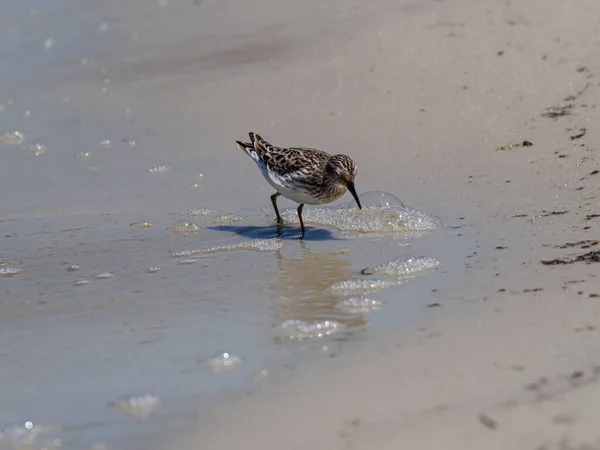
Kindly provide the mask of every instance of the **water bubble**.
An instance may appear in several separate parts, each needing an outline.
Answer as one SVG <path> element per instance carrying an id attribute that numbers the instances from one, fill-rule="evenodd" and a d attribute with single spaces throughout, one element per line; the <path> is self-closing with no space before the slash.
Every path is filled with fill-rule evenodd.
<path id="1" fill-rule="evenodd" d="M 46 40 L 45 38 L 43 45 L 46 50 L 48 50 L 52 49 L 55 45 L 56 42 L 55 39 L 51 38 L 47 38 Z"/>
<path id="2" fill-rule="evenodd" d="M 213 213 L 214 213 L 214 211 L 204 208 L 196 208 L 198 209 L 193 209 L 186 212 L 185 215 L 188 216 L 192 217 L 201 216 L 208 216 Z"/>
<path id="3" fill-rule="evenodd" d="M 202 228 L 198 225 L 190 221 L 184 220 L 179 220 L 166 229 L 170 230 L 174 234 L 188 235 L 191 234 L 197 234 Z"/>
<path id="4" fill-rule="evenodd" d="M 157 266 L 153 266 L 146 269 L 146 273 L 155 273 L 161 270 L 161 267 Z"/>
<path id="5" fill-rule="evenodd" d="M 104 94 L 108 93 L 108 88 L 105 86 L 101 88 L 101 92 Z"/>
<path id="6" fill-rule="evenodd" d="M 20 145 L 25 139 L 25 135 L 19 131 L 14 131 L 10 132 L 6 132 L 0 133 L 0 145 Z"/>
<path id="7" fill-rule="evenodd" d="M 13 267 L 0 267 L 0 276 L 4 277 L 8 277 L 16 275 L 22 272 L 22 269 Z"/>
<path id="8" fill-rule="evenodd" d="M 173 257 L 190 256 L 197 254 L 203 254 L 228 251 L 248 250 L 251 251 L 267 251 L 267 252 L 279 250 L 283 245 L 283 241 L 276 239 L 253 239 L 233 244 L 220 246 L 216 246 L 203 249 L 183 250 L 172 254 Z"/>
<path id="9" fill-rule="evenodd" d="M 437 266 L 441 263 L 434 258 L 428 257 L 416 257 L 411 256 L 407 257 L 399 257 L 385 263 L 363 269 L 361 273 L 366 275 L 377 274 L 392 276 L 407 276 L 417 272 L 429 269 Z"/>
<path id="10" fill-rule="evenodd" d="M 99 279 L 105 279 L 110 278 L 114 276 L 114 274 L 109 272 L 103 272 L 95 275 L 94 278 Z"/>
<path id="11" fill-rule="evenodd" d="M 78 278 L 73 282 L 74 286 L 80 286 L 89 284 L 90 280 L 83 278 Z"/>
<path id="12" fill-rule="evenodd" d="M 72 272 L 80 270 L 82 266 L 78 264 L 71 264 L 73 265 L 69 265 L 66 270 L 68 271 L 66 272 Z"/>
<path id="13" fill-rule="evenodd" d="M 31 116 L 31 110 L 25 110 L 24 115 L 24 116 L 29 117 Z"/>
<path id="14" fill-rule="evenodd" d="M 106 148 L 110 148 L 112 145 L 111 141 L 108 139 L 101 141 L 99 144 L 100 147 Z"/>
<path id="15" fill-rule="evenodd" d="M 369 292 L 374 292 L 395 286 L 401 284 L 404 280 L 393 281 L 389 280 L 354 279 L 346 280 L 335 283 L 329 287 L 329 290 L 337 294 L 346 295 L 358 295 Z"/>
<path id="16" fill-rule="evenodd" d="M 376 207 L 380 208 L 383 207 L 398 206 L 403 207 L 405 206 L 397 197 L 390 193 L 383 191 L 370 191 L 359 195 L 359 199 L 363 208 Z M 358 208 L 354 200 L 349 202 L 347 206 L 349 208 Z"/>
<path id="17" fill-rule="evenodd" d="M 107 407 L 123 412 L 137 419 L 141 419 L 142 420 L 147 418 L 160 407 L 162 401 L 158 397 L 148 394 L 140 396 L 129 396 L 113 401 L 107 403 Z"/>
<path id="18" fill-rule="evenodd" d="M 81 66 L 83 67 L 87 66 L 89 62 L 88 58 L 82 58 L 80 62 Z"/>
<path id="19" fill-rule="evenodd" d="M 107 31 L 108 29 L 108 23 L 104 22 L 102 22 L 98 27 L 98 32 L 100 32 L 102 33 Z"/>
<path id="20" fill-rule="evenodd" d="M 372 311 L 378 310 L 383 303 L 379 300 L 372 299 L 365 297 L 353 297 L 346 299 L 342 300 L 336 307 L 340 310 L 352 314 L 363 314 L 368 313 Z"/>
<path id="21" fill-rule="evenodd" d="M 211 358 L 206 361 L 206 363 L 214 372 L 218 372 L 231 369 L 234 367 L 243 363 L 243 359 L 241 357 L 234 355 L 229 352 L 218 352 Z"/>
<path id="22" fill-rule="evenodd" d="M 158 165 L 160 166 L 156 166 L 149 169 L 148 170 L 149 173 L 160 173 L 168 171 L 172 168 L 171 167 L 167 165 Z"/>
<path id="23" fill-rule="evenodd" d="M 89 159 L 87 158 L 91 157 L 91 152 L 80 152 L 76 154 L 75 157 L 79 159 Z"/>
<path id="24" fill-rule="evenodd" d="M 335 334 L 345 329 L 345 325 L 339 322 L 332 320 L 328 320 L 312 322 L 311 323 L 295 319 L 291 319 L 283 322 L 276 327 L 278 337 L 290 340 L 304 340 L 308 339 L 321 338 Z"/>
<path id="25" fill-rule="evenodd" d="M 225 225 L 237 222 L 243 221 L 245 219 L 244 218 L 238 215 L 234 214 L 224 214 L 217 216 L 213 217 L 212 222 L 215 225 Z"/>
<path id="26" fill-rule="evenodd" d="M 146 221 L 140 221 L 132 223 L 131 222 L 130 226 L 141 229 L 150 229 L 154 227 L 154 223 Z"/>
<path id="27" fill-rule="evenodd" d="M 196 189 L 201 187 L 202 186 L 198 183 L 193 183 L 189 185 L 189 188 L 192 189 Z"/>

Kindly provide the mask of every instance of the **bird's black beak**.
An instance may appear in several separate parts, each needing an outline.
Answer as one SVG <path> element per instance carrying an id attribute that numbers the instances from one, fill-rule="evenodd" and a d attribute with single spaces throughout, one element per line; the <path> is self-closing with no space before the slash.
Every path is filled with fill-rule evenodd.
<path id="1" fill-rule="evenodd" d="M 347 187 L 350 192 L 355 200 L 357 204 L 359 209 L 362 209 L 361 206 L 358 195 L 357 194 L 355 189 L 354 182 L 349 182 L 348 184 L 347 182 Z"/>

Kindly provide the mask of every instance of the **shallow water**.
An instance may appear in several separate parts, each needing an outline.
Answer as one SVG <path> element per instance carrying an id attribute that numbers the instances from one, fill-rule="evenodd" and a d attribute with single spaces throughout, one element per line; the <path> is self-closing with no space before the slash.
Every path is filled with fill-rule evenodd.
<path id="1" fill-rule="evenodd" d="M 194 218 L 202 230 L 189 234 L 172 234 L 170 226 L 182 218 L 176 214 L 106 215 L 3 220 L 0 226 L 4 238 L 3 266 L 21 270 L 0 279 L 3 341 L 1 377 L 5 386 L 1 401 L 10 407 L 0 409 L 0 422 L 7 424 L 26 419 L 42 425 L 67 427 L 61 438 L 73 444 L 111 441 L 129 434 L 127 414 L 106 406 L 126 396 L 152 395 L 160 399 L 160 408 L 135 430 L 146 434 L 160 423 L 192 420 L 198 407 L 228 398 L 228 391 L 257 387 L 257 374 L 289 369 L 309 358 L 334 355 L 353 342 L 365 340 L 371 332 L 418 319 L 423 304 L 413 299 L 403 299 L 399 284 L 410 282 L 411 270 L 378 280 L 360 270 L 415 251 L 404 238 L 350 238 L 324 228 L 310 226 L 305 242 L 298 239 L 298 230 L 290 225 L 279 238 L 265 216 L 244 216 L 244 221 L 232 230 L 212 225 L 210 216 Z M 152 221 L 153 228 L 131 227 L 138 221 Z M 374 283 L 388 283 L 374 290 L 360 285 Z M 340 283 L 351 283 L 350 289 L 339 289 Z M 229 363 L 223 364 L 223 352 L 229 353 Z M 183 264 L 188 256 L 194 263 Z"/>
<path id="2" fill-rule="evenodd" d="M 334 207 L 304 209 L 308 236 L 301 242 L 294 208 L 282 198 L 281 207 L 289 225 L 277 236 L 268 197 L 271 193 L 251 164 L 230 145 L 247 131 L 245 121 L 236 126 L 214 114 L 215 109 L 238 111 L 236 98 L 224 96 L 237 77 L 251 83 L 256 73 L 267 73 L 292 55 L 361 19 L 345 1 L 328 10 L 311 3 L 286 2 L 287 8 L 271 11 L 267 0 L 240 12 L 218 2 L 157 1 L 102 2 L 14 0 L 0 4 L 0 189 L 4 196 L 0 210 L 0 314 L 1 360 L 0 427 L 7 425 L 0 439 L 0 450 L 24 444 L 37 448 L 130 448 L 192 426 L 198 412 L 247 390 L 258 389 L 302 364 L 334 356 L 369 342 L 370 336 L 420 320 L 429 284 L 453 276 L 451 265 L 446 264 L 452 253 L 439 220 L 396 203 L 378 210 L 375 197 L 362 196 L 366 209 L 359 211 L 343 202 Z M 200 118 L 189 119 L 182 99 L 197 88 L 204 93 L 191 101 L 206 105 Z M 218 99 L 201 96 L 214 88 L 220 92 Z M 263 43 L 275 34 L 281 48 Z M 284 58 L 272 67 L 271 58 Z M 367 173 L 359 181 L 367 186 Z"/>

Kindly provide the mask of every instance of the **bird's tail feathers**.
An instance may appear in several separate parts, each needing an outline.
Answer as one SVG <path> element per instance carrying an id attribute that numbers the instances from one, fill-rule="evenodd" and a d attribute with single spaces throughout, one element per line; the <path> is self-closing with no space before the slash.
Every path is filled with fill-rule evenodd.
<path id="1" fill-rule="evenodd" d="M 236 141 L 238 148 L 246 153 L 248 153 L 249 150 L 253 150 L 254 149 L 254 145 L 251 143 L 240 141 Z"/>
<path id="2" fill-rule="evenodd" d="M 262 152 L 267 151 L 272 145 L 256 133 L 252 132 L 249 133 L 249 134 L 252 144 L 256 150 L 259 154 L 262 154 Z"/>

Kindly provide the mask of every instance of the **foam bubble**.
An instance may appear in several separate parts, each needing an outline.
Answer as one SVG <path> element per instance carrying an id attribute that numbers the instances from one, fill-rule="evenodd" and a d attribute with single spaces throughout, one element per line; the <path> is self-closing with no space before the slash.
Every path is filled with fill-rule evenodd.
<path id="1" fill-rule="evenodd" d="M 399 257 L 385 263 L 363 269 L 361 273 L 366 275 L 377 274 L 391 276 L 398 276 L 400 277 L 410 275 L 414 273 L 432 268 L 440 265 L 440 262 L 434 258 L 430 257 L 418 257 L 411 256 L 407 257 Z"/>
<path id="2" fill-rule="evenodd" d="M 197 234 L 202 228 L 198 225 L 190 221 L 186 220 L 179 220 L 172 224 L 168 229 L 170 231 L 174 234 L 181 235 Z"/>
<path id="3" fill-rule="evenodd" d="M 0 276 L 2 276 L 6 277 L 16 275 L 22 272 L 22 269 L 13 267 L 0 267 Z"/>
<path id="4" fill-rule="evenodd" d="M 154 224 L 154 223 L 146 221 L 140 221 L 132 223 L 129 225 L 136 228 L 144 229 L 148 229 L 153 228 Z"/>
<path id="5" fill-rule="evenodd" d="M 61 439 L 53 439 L 47 442 L 39 442 L 38 439 L 40 435 L 44 434 L 61 432 L 61 426 L 42 426 L 34 424 L 32 421 L 25 421 L 25 422 L 6 425 L 0 433 L 0 448 L 5 448 L 2 441 L 9 441 L 7 443 L 10 447 L 15 449 L 26 448 L 45 448 L 49 450 L 59 449 L 62 445 Z"/>
<path id="6" fill-rule="evenodd" d="M 151 173 L 160 173 L 169 171 L 171 168 L 170 166 L 166 165 L 158 165 L 160 166 L 155 166 L 148 169 L 148 172 Z"/>
<path id="7" fill-rule="evenodd" d="M 352 279 L 350 280 L 346 280 L 335 283 L 329 287 L 329 290 L 337 294 L 344 295 L 358 295 L 369 292 L 374 292 L 389 288 L 401 284 L 402 280 L 395 281 L 374 279 Z"/>
<path id="8" fill-rule="evenodd" d="M 6 132 L 0 133 L 0 145 L 20 145 L 25 139 L 25 135 L 19 131 L 14 131 L 10 132 Z"/>
<path id="9" fill-rule="evenodd" d="M 377 310 L 378 310 L 382 303 L 380 300 L 371 299 L 366 297 L 353 297 L 346 299 L 342 300 L 336 307 L 340 310 L 352 314 L 362 314 Z"/>
<path id="10" fill-rule="evenodd" d="M 215 212 L 211 210 L 204 208 L 196 208 L 198 209 L 193 209 L 186 212 L 185 215 L 188 216 L 192 217 L 203 216 L 207 216 Z"/>
<path id="11" fill-rule="evenodd" d="M 244 241 L 234 244 L 220 246 L 216 246 L 202 249 L 185 250 L 173 253 L 172 256 L 175 257 L 190 256 L 198 254 L 203 254 L 227 251 L 247 250 L 252 251 L 275 251 L 280 249 L 283 245 L 283 241 L 276 239 L 252 239 L 250 240 Z"/>
<path id="12" fill-rule="evenodd" d="M 215 225 L 225 225 L 237 222 L 243 221 L 245 219 L 244 218 L 238 215 L 234 214 L 224 214 L 217 216 L 213 217 L 212 222 Z"/>
<path id="13" fill-rule="evenodd" d="M 95 275 L 94 278 L 99 279 L 105 279 L 110 278 L 114 276 L 114 274 L 110 272 L 103 272 Z"/>
<path id="14" fill-rule="evenodd" d="M 276 327 L 279 337 L 289 340 L 302 340 L 327 337 L 340 332 L 346 328 L 344 324 L 333 320 L 328 320 L 313 322 L 307 322 L 295 319 L 291 319 L 283 322 Z"/>
<path id="15" fill-rule="evenodd" d="M 161 401 L 158 397 L 148 394 L 140 396 L 133 396 L 123 397 L 115 401 L 108 402 L 107 407 L 123 412 L 137 419 L 146 419 L 161 406 Z"/>
<path id="16" fill-rule="evenodd" d="M 206 363 L 213 371 L 218 372 L 231 369 L 235 366 L 242 364 L 244 360 L 240 357 L 232 354 L 229 352 L 218 352 L 211 358 L 206 361 Z"/>
<path id="17" fill-rule="evenodd" d="M 305 208 L 303 212 L 304 222 L 334 227 L 342 231 L 390 235 L 404 233 L 429 231 L 438 227 L 440 221 L 432 216 L 406 206 L 391 194 L 380 191 L 375 191 L 364 194 L 361 198 L 362 210 L 358 208 L 353 202 L 345 206 L 331 207 L 315 207 Z M 299 223 L 295 207 L 282 211 L 284 220 L 293 224 Z"/>

